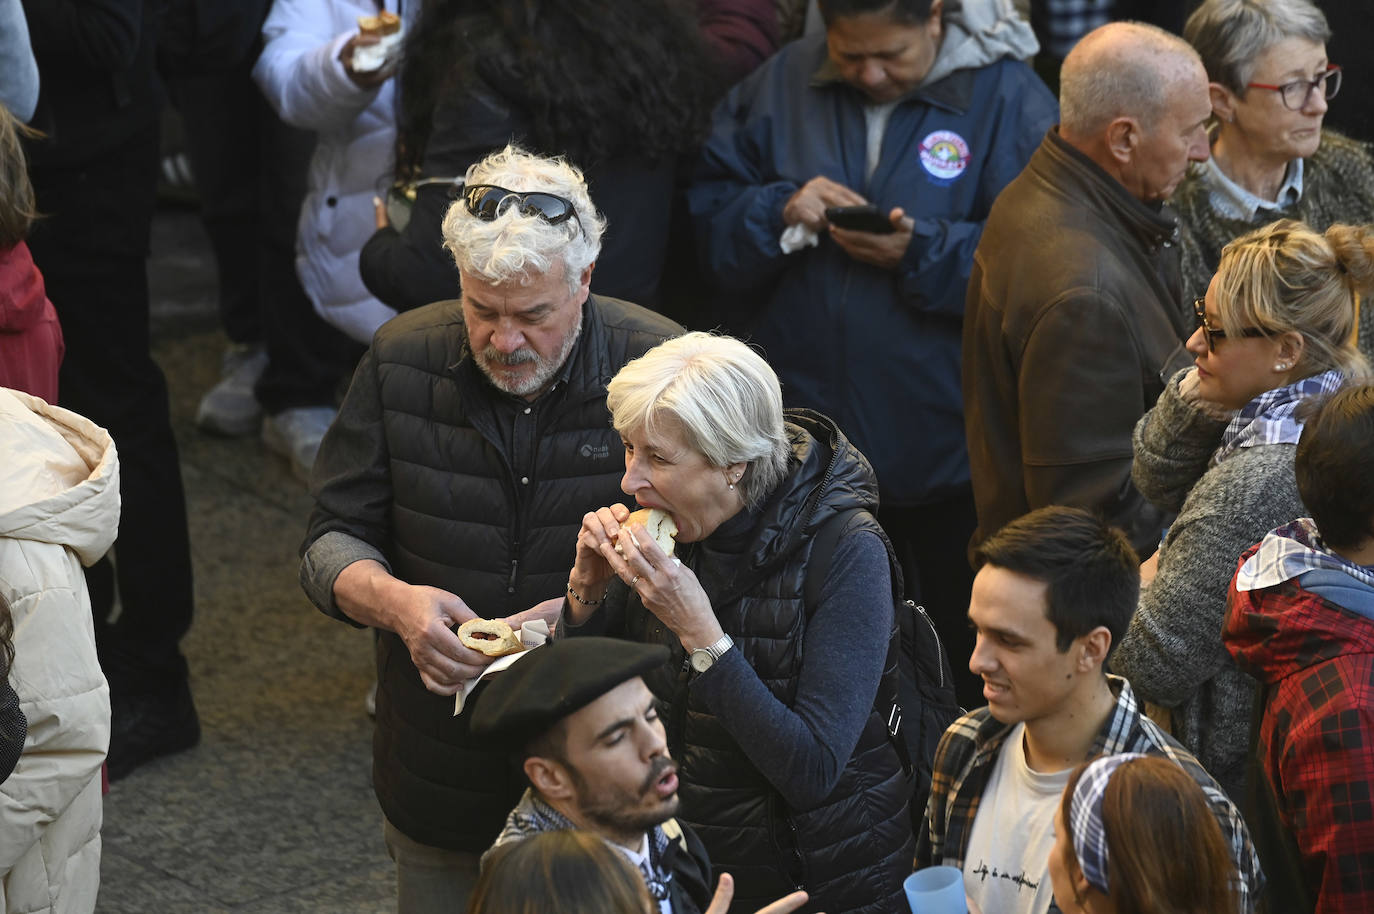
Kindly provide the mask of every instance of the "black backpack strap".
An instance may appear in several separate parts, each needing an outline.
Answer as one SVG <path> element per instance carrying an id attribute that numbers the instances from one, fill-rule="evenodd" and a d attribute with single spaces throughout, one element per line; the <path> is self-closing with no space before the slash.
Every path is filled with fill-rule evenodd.
<path id="1" fill-rule="evenodd" d="M 862 514 L 873 515 L 861 506 L 842 511 L 823 522 L 814 534 L 812 549 L 806 565 L 804 589 L 805 611 L 808 617 L 819 606 L 822 589 L 828 577 L 834 554 L 840 540 L 850 526 L 852 520 Z M 905 771 L 912 772 L 913 764 L 906 741 L 899 733 L 904 719 L 900 699 L 895 689 L 883 689 L 884 680 L 880 680 L 879 690 L 875 696 L 874 709 L 885 721 L 889 736 L 897 752 Z M 880 526 L 874 528 L 887 550 L 894 610 L 900 604 L 903 585 L 900 567 L 890 542 Z M 900 621 L 894 617 L 894 630 L 899 633 L 891 641 L 890 650 L 901 651 L 900 636 Z M 900 662 L 900 657 L 889 657 L 889 662 Z"/>

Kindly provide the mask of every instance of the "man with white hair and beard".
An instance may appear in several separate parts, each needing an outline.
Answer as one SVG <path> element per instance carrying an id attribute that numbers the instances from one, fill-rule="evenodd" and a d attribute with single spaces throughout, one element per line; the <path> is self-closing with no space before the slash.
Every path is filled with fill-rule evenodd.
<path id="1" fill-rule="evenodd" d="M 620 497 L 620 441 L 607 412 L 605 384 L 624 364 L 682 330 L 676 324 L 636 305 L 588 294 L 605 222 L 590 202 L 582 173 L 567 164 L 508 147 L 474 165 L 443 223 L 444 240 L 461 273 L 461 297 L 408 312 L 383 325 L 360 363 L 335 422 L 324 438 L 311 478 L 316 503 L 303 547 L 301 584 L 324 613 L 359 627 L 376 628 L 378 683 L 373 775 L 389 851 L 398 866 L 398 908 L 401 913 L 461 910 L 476 878 L 480 853 L 490 846 L 524 787 L 500 750 L 470 735 L 467 715 L 454 716 L 452 697 L 462 683 L 478 675 L 492 658 L 463 646 L 452 629 L 471 618 L 504 619 L 515 628 L 536 616 L 557 618 L 583 514 Z"/>

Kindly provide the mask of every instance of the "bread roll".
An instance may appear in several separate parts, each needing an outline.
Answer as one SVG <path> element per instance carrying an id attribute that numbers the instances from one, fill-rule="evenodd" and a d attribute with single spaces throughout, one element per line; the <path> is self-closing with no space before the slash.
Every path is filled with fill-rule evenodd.
<path id="1" fill-rule="evenodd" d="M 398 33 L 401 28 L 401 19 L 393 13 L 384 10 L 379 12 L 377 16 L 361 16 L 357 17 L 360 34 L 370 35 L 381 37 Z"/>
<path id="2" fill-rule="evenodd" d="M 462 623 L 457 631 L 460 641 L 467 647 L 492 657 L 498 657 L 523 651 L 525 647 L 508 624 L 501 620 L 492 620 L 477 618 Z M 478 633 L 492 636 L 485 638 L 477 637 Z"/>
<path id="3" fill-rule="evenodd" d="M 631 524 L 641 524 L 664 553 L 669 556 L 673 555 L 678 527 L 669 514 L 657 508 L 647 508 L 632 512 L 621 529 Z"/>

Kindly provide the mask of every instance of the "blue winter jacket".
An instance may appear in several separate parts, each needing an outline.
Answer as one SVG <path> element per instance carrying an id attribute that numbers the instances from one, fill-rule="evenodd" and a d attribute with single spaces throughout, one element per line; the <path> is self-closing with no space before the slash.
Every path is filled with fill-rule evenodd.
<path id="1" fill-rule="evenodd" d="M 884 505 L 914 505 L 946 497 L 969 482 L 960 387 L 961 322 L 972 257 L 994 198 L 1022 169 L 1058 115 L 1054 98 L 1026 64 L 1004 57 L 966 67 L 908 93 L 891 114 L 873 180 L 865 181 L 866 133 L 862 94 L 838 80 L 822 34 L 794 42 L 731 91 L 719 106 L 688 197 L 700 249 L 715 280 L 749 304 L 728 316 L 730 328 L 750 334 L 781 377 L 786 405 L 815 408 L 833 418 L 876 467 Z M 823 233 L 819 246 L 784 256 L 779 245 L 784 204 L 801 185 L 819 174 L 852 188 L 885 211 L 900 205 L 915 222 L 913 239 L 897 272 L 854 261 Z"/>

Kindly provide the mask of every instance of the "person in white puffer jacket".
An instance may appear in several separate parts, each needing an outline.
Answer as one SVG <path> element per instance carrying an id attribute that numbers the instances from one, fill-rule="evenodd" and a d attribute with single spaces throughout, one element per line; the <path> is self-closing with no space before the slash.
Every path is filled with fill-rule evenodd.
<path id="1" fill-rule="evenodd" d="M 99 885 L 102 813 L 101 769 L 110 741 L 110 693 L 97 656 L 89 596 L 82 567 L 99 559 L 114 542 L 120 513 L 119 474 L 115 445 L 107 432 L 85 418 L 18 391 L 0 387 L 0 594 L 13 614 L 15 658 L 10 678 L 28 722 L 28 734 L 16 770 L 0 786 L 0 909 L 8 914 L 88 914 L 94 910 Z"/>
<path id="2" fill-rule="evenodd" d="M 323 319 L 363 344 L 370 343 L 375 329 L 397 312 L 371 296 L 361 280 L 358 263 L 359 251 L 376 229 L 373 197 L 378 194 L 379 180 L 391 176 L 395 133 L 395 62 L 368 73 L 353 67 L 353 51 L 359 47 L 358 16 L 375 16 L 381 7 L 373 0 L 275 0 L 263 27 L 264 47 L 253 69 L 253 77 L 278 115 L 290 125 L 315 131 L 319 135 L 308 178 L 309 190 L 302 208 L 297 237 L 297 272 L 314 308 Z M 414 18 L 410 6 L 398 11 L 398 0 L 384 0 L 385 10 L 401 14 L 406 26 Z"/>

